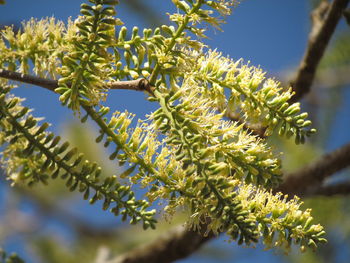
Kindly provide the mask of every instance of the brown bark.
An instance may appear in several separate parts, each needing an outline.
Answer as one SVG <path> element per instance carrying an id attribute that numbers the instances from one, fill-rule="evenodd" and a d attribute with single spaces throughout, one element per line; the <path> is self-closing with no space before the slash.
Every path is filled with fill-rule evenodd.
<path id="1" fill-rule="evenodd" d="M 27 74 L 24 74 L 3 69 L 0 69 L 0 77 L 29 84 L 39 86 L 54 92 L 58 85 L 58 81 L 56 80 L 47 79 Z M 112 81 L 105 84 L 106 88 L 111 89 L 116 89 L 142 91 L 146 91 L 153 95 L 152 89 L 147 79 L 141 78 L 135 80 L 119 81 Z"/>
<path id="2" fill-rule="evenodd" d="M 345 10 L 350 0 L 334 0 L 330 5 L 327 1 L 323 1 L 312 13 L 312 29 L 309 35 L 308 45 L 303 58 L 301 61 L 295 77 L 291 84 L 296 94 L 292 98 L 292 102 L 298 101 L 309 92 L 315 76 L 317 68 L 320 62 L 337 25 Z"/>
<path id="3" fill-rule="evenodd" d="M 306 167 L 304 167 L 296 172 L 287 175 L 285 180 L 281 186 L 276 190 L 291 195 L 307 195 L 318 189 L 324 180 L 324 179 L 345 168 L 350 166 L 350 143 L 338 149 L 321 157 L 319 160 L 313 163 Z"/>
<path id="4" fill-rule="evenodd" d="M 122 255 L 108 262 L 109 263 L 151 263 L 168 263 L 180 259 L 187 257 L 199 248 L 203 244 L 214 237 L 214 235 L 210 234 L 207 236 L 203 236 L 196 232 L 191 230 L 187 230 L 184 226 L 177 226 L 164 234 L 154 241 L 143 246 L 141 246 Z"/>

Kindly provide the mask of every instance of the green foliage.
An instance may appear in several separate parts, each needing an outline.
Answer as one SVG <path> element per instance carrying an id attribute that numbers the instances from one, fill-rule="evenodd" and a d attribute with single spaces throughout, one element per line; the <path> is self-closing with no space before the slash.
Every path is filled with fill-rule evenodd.
<path id="1" fill-rule="evenodd" d="M 101 99 L 101 95 L 105 90 L 103 86 L 103 81 L 108 78 L 111 70 L 111 66 L 108 62 L 109 55 L 106 50 L 114 40 L 115 36 L 114 26 L 120 24 L 119 20 L 112 17 L 115 13 L 114 6 L 118 1 L 100 0 L 90 1 L 95 5 L 81 4 L 81 11 L 82 17 L 79 17 L 75 24 L 78 30 L 76 35 L 71 42 L 72 46 L 68 53 L 64 54 L 62 61 L 62 67 L 60 70 L 61 77 L 59 80 L 59 86 L 55 91 L 60 94 L 60 101 L 74 110 L 79 110 L 79 106 L 82 100 L 87 104 L 96 105 Z"/>
<path id="2" fill-rule="evenodd" d="M 95 164 L 87 161 L 66 143 L 58 144 L 60 138 L 44 131 L 48 124 L 36 125 L 37 120 L 27 113 L 28 109 L 20 106 L 20 99 L 6 95 L 10 90 L 6 88 L 1 88 L 1 143 L 5 146 L 3 160 L 8 176 L 15 184 L 27 181 L 31 185 L 39 181 L 45 183 L 49 177 L 65 177 L 69 189 L 82 191 L 86 198 L 90 196 L 89 189 L 95 190 L 91 203 L 104 198 L 104 209 L 113 206 L 112 213 L 131 217 L 130 223 L 143 222 L 144 228 L 155 227 L 154 211 L 145 211 L 149 204 L 166 201 L 165 212 L 171 216 L 179 207 L 189 208 L 188 226 L 196 228 L 206 221 L 208 231 L 227 233 L 231 240 L 237 240 L 239 244 L 251 245 L 261 239 L 267 248 L 279 246 L 288 251 L 292 243 L 298 244 L 303 252 L 308 247 L 314 250 L 319 243 L 326 242 L 322 226 L 313 224 L 309 209 L 302 211 L 297 197 L 291 200 L 279 193 L 274 195 L 271 190 L 281 182 L 280 161 L 262 139 L 253 135 L 240 124 L 225 120 L 225 116 L 235 116 L 245 124 L 261 124 L 267 128 L 265 135 L 271 135 L 273 131 L 288 138 L 294 136 L 296 143 L 304 143 L 306 137 L 315 132 L 307 118 L 307 113 L 300 113 L 300 103 L 288 104 L 293 92 L 283 89 L 274 79 L 265 79 L 265 73 L 260 69 L 223 57 L 220 53 L 207 49 L 199 39 L 205 37 L 205 24 L 218 28 L 237 1 L 172 0 L 179 12 L 169 15 L 172 25 L 164 25 L 155 29 L 145 29 L 142 36 L 135 26 L 127 38 L 127 27 L 117 28 L 122 22 L 113 17 L 116 1 L 106 0 L 90 0 L 91 5 L 81 4 L 81 17 L 65 26 L 51 19 L 39 21 L 32 20 L 24 26 L 23 32 L 15 34 L 8 28 L 4 30 L 0 43 L 0 67 L 29 73 L 29 59 L 34 63 L 33 72 L 40 75 L 47 74 L 59 77 L 59 86 L 55 91 L 60 94 L 60 101 L 76 112 L 85 111 L 86 115 L 81 118 L 82 123 L 90 119 L 98 125 L 100 133 L 95 141 L 113 149 L 110 160 L 116 160 L 121 165 L 129 165 L 119 177 L 129 178 L 131 184 L 148 188 L 146 195 L 149 201 L 137 201 L 129 186 L 121 186 L 115 177 L 108 177 L 99 183 L 100 168 Z M 134 116 L 126 111 L 122 112 L 117 111 L 108 118 L 109 108 L 101 105 L 110 81 L 141 78 L 147 78 L 154 91 L 149 100 L 157 102 L 160 107 L 132 129 L 131 123 Z M 44 46 L 24 45 L 24 39 L 39 42 Z"/>
<path id="3" fill-rule="evenodd" d="M 235 62 L 230 59 L 223 57 L 218 53 L 214 51 L 209 51 L 207 55 L 199 57 L 195 60 L 199 61 L 198 66 L 193 69 L 193 77 L 200 87 L 204 85 L 209 92 L 206 92 L 206 96 L 212 100 L 216 100 L 218 108 L 222 110 L 226 109 L 227 114 L 243 118 L 250 123 L 259 123 L 267 127 L 265 135 L 271 135 L 274 130 L 277 130 L 280 137 L 284 135 L 288 138 L 294 135 L 297 144 L 305 142 L 305 136 L 310 136 L 316 130 L 306 128 L 312 124 L 307 118 L 307 113 L 300 113 L 300 103 L 295 103 L 291 105 L 288 102 L 293 95 L 290 88 L 285 92 L 278 82 L 270 78 L 265 80 L 265 73 L 259 68 L 242 64 L 240 67 L 240 61 Z M 226 102 L 225 96 L 223 88 L 229 89 L 230 94 Z"/>
<path id="4" fill-rule="evenodd" d="M 66 51 L 68 52 L 71 40 L 76 33 L 76 27 L 71 20 L 68 21 L 68 27 L 66 28 L 63 22 L 57 21 L 53 18 L 46 18 L 39 21 L 33 18 L 31 20 L 22 23 L 22 28 L 16 33 L 13 31 L 13 27 L 6 26 L 2 31 L 2 35 L 0 39 L 0 49 L 1 53 L 0 60 L 0 64 L 1 68 L 6 68 L 10 70 L 16 70 L 22 73 L 29 73 L 30 69 L 29 63 L 31 62 L 33 66 L 32 70 L 36 75 L 43 76 L 47 75 L 56 79 L 60 63 L 60 59 Z"/>
<path id="5" fill-rule="evenodd" d="M 124 221 L 129 215 L 132 224 L 142 220 L 146 228 L 153 225 L 155 221 L 152 217 L 155 211 L 145 211 L 149 204 L 146 200 L 136 200 L 129 186 L 123 186 L 117 182 L 117 176 L 108 177 L 100 182 L 101 167 L 84 159 L 83 155 L 78 153 L 76 148 L 70 149 L 68 142 L 60 143 L 60 137 L 44 131 L 49 127 L 48 123 L 37 125 L 38 119 L 29 114 L 29 109 L 20 105 L 21 99 L 11 96 L 5 96 L 11 89 L 0 87 L 0 113 L 1 119 L 0 123 L 1 129 L 0 138 L 0 142 L 4 149 L 2 155 L 1 163 L 6 166 L 6 171 L 9 177 L 14 183 L 21 182 L 26 182 L 30 185 L 40 182 L 47 184 L 48 177 L 54 179 L 60 177 L 66 180 L 66 185 L 70 191 L 77 190 L 84 194 L 84 199 L 88 199 L 91 195 L 94 189 L 94 193 L 89 202 L 92 204 L 99 200 L 104 200 L 102 209 L 106 210 L 113 205 L 111 212 L 116 215 L 122 214 Z"/>

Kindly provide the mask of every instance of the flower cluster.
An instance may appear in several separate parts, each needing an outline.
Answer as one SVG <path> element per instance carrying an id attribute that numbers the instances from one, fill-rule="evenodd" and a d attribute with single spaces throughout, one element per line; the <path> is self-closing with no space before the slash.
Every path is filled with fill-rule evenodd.
<path id="1" fill-rule="evenodd" d="M 30 73 L 30 62 L 34 65 L 32 70 L 36 75 L 43 76 L 49 76 L 56 79 L 58 74 L 58 69 L 60 65 L 60 59 L 63 53 L 68 51 L 72 38 L 76 33 L 76 28 L 71 20 L 68 21 L 68 25 L 66 27 L 62 21 L 56 21 L 53 17 L 40 20 L 32 19 L 27 22 L 22 22 L 22 28 L 15 34 L 13 27 L 6 27 L 2 31 L 0 37 L 0 64 L 1 68 L 6 68 L 13 71 L 17 70 L 22 73 Z"/>
<path id="2" fill-rule="evenodd" d="M 325 242 L 323 228 L 319 225 L 313 224 L 309 209 L 302 211 L 297 197 L 291 200 L 281 194 L 273 194 L 271 189 L 281 183 L 281 161 L 263 139 L 253 135 L 244 124 L 260 124 L 266 128 L 266 137 L 274 131 L 287 137 L 295 136 L 296 143 L 303 143 L 306 137 L 315 132 L 305 113 L 300 113 L 300 103 L 288 104 L 293 92 L 289 89 L 283 89 L 277 81 L 266 77 L 261 69 L 225 57 L 216 51 L 208 50 L 200 39 L 206 36 L 204 24 L 218 28 L 237 1 L 226 0 L 173 0 L 178 12 L 169 15 L 172 25 L 164 25 L 159 28 L 139 30 L 136 26 L 128 32 L 127 27 L 117 27 L 123 23 L 114 17 L 116 0 L 89 0 L 91 4 L 82 4 L 80 17 L 65 27 L 63 23 L 48 19 L 24 23 L 23 30 L 15 34 L 11 28 L 3 29 L 0 41 L 0 68 L 26 73 L 32 70 L 38 76 L 60 77 L 55 91 L 60 94 L 60 101 L 76 112 L 82 109 L 87 113 L 80 121 L 93 120 L 101 130 L 95 141 L 111 149 L 110 159 L 118 162 L 124 169 L 120 177 L 129 179 L 130 183 L 147 189 L 147 200 L 137 200 L 129 185 L 121 185 L 115 176 L 101 177 L 101 168 L 96 164 L 87 160 L 66 142 L 60 144 L 60 138 L 47 131 L 48 124 L 37 125 L 38 120 L 29 114 L 29 109 L 21 106 L 21 99 L 8 95 L 10 88 L 0 88 L 0 143 L 3 147 L 2 162 L 8 176 L 15 184 L 24 183 L 32 185 L 38 182 L 47 183 L 50 178 L 62 177 L 68 188 L 82 192 L 87 199 L 92 195 L 91 203 L 103 199 L 103 208 L 122 215 L 123 219 L 130 218 L 130 224 L 142 221 L 144 228 L 155 227 L 154 211 L 147 210 L 152 203 L 165 203 L 165 212 L 171 215 L 180 207 L 189 209 L 188 224 L 194 228 L 206 225 L 206 232 L 227 233 L 230 239 L 249 245 L 256 243 L 261 238 L 267 247 L 280 246 L 288 250 L 293 242 L 299 245 L 303 251 L 308 247 L 315 249 L 318 244 Z M 101 105 L 108 87 L 107 83 L 112 80 L 138 79 L 147 78 L 153 92 L 149 99 L 158 103 L 160 107 L 144 121 L 139 121 L 136 126 L 132 124 L 134 115 L 126 111 L 117 111 L 108 118 L 109 108 Z M 236 118 L 241 122 L 225 120 L 227 116 Z M 34 64 L 31 70 L 29 61 Z"/>
<path id="3" fill-rule="evenodd" d="M 81 4 L 81 12 L 82 16 L 78 18 L 75 24 L 78 29 L 77 33 L 71 42 L 73 44 L 70 51 L 63 56 L 62 61 L 62 67 L 60 70 L 61 77 L 58 83 L 59 87 L 55 91 L 60 94 L 60 101 L 64 104 L 66 104 L 75 111 L 79 111 L 81 103 L 95 105 L 99 103 L 103 97 L 103 93 L 106 89 L 103 82 L 109 77 L 111 69 L 110 60 L 110 56 L 107 52 L 107 49 L 114 40 L 115 36 L 115 26 L 121 24 L 121 21 L 112 17 L 115 13 L 114 6 L 118 1 L 106 0 L 96 0 L 91 2 L 95 5 Z"/>
<path id="4" fill-rule="evenodd" d="M 234 240 L 249 245 L 258 241 L 261 236 L 267 246 L 270 246 L 276 231 L 280 234 L 273 246 L 281 246 L 288 250 L 292 241 L 300 245 L 303 249 L 307 246 L 314 248 L 317 243 L 325 242 L 323 227 L 311 224 L 310 210 L 303 212 L 298 209 L 300 204 L 296 200 L 290 201 L 280 199 L 280 194 L 275 195 L 260 189 L 274 187 L 280 182 L 281 178 L 280 164 L 271 151 L 261 140 L 245 131 L 241 125 L 223 120 L 223 113 L 218 112 L 216 102 L 207 96 L 207 90 L 198 84 L 189 73 L 188 79 L 184 78 L 182 86 L 175 92 L 164 90 L 155 91 L 155 98 L 151 99 L 159 102 L 160 108 L 149 117 L 153 122 L 154 130 L 158 130 L 168 137 L 165 141 L 175 154 L 176 160 L 181 164 L 187 180 L 187 189 L 197 197 L 182 195 L 177 204 L 188 206 L 192 213 L 189 223 L 195 227 L 199 227 L 204 219 L 209 220 L 208 229 L 215 233 L 225 232 Z M 275 209 L 280 209 L 281 213 L 276 214 Z M 170 203 L 172 210 L 174 205 Z M 288 234 L 284 235 L 286 229 Z"/>
<path id="5" fill-rule="evenodd" d="M 102 209 L 106 210 L 112 206 L 111 212 L 116 215 L 122 214 L 124 220 L 130 216 L 130 223 L 143 222 L 145 228 L 150 226 L 154 227 L 155 220 L 153 217 L 155 211 L 146 211 L 150 204 L 145 200 L 136 200 L 134 193 L 130 190 L 130 186 L 125 186 L 118 183 L 116 176 L 110 176 L 105 178 L 101 178 L 102 169 L 98 165 L 87 160 L 80 154 L 76 148 L 70 148 L 68 142 L 60 143 L 60 137 L 45 131 L 49 127 L 49 123 L 44 123 L 39 126 L 38 119 L 29 114 L 29 109 L 21 105 L 22 99 L 12 96 L 7 95 L 11 87 L 0 87 L 0 144 L 4 149 L 1 155 L 1 163 L 9 178 L 14 184 L 19 183 L 26 183 L 30 185 L 40 182 L 47 184 L 49 178 L 54 179 L 58 177 L 62 179 L 66 180 L 66 185 L 70 191 L 78 190 L 83 193 L 84 199 L 88 199 L 92 195 L 89 203 L 94 203 L 99 200 L 104 200 Z"/>

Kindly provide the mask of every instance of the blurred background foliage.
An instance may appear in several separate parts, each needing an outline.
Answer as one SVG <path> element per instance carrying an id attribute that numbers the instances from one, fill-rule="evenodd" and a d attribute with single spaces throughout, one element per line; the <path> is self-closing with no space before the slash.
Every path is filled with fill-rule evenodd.
<path id="1" fill-rule="evenodd" d="M 8 252 L 16 251 L 28 262 L 66 263 L 81 262 L 99 263 L 101 259 L 109 256 L 114 257 L 139 245 L 153 240 L 172 227 L 183 222 L 183 210 L 179 212 L 172 220 L 162 218 L 156 230 L 143 231 L 141 226 L 129 226 L 108 213 L 101 212 L 100 205 L 91 206 L 81 199 L 79 194 L 67 192 L 66 187 L 58 179 L 46 186 L 36 186 L 32 188 L 10 187 L 8 182 L 1 175 L 0 188 L 0 243 Z M 342 145 L 348 141 L 337 141 L 337 132 L 342 131 L 340 137 L 349 140 L 350 61 L 350 27 L 343 21 L 338 27 L 322 61 L 311 93 L 303 101 L 305 110 L 309 112 L 319 133 L 302 146 L 296 146 L 293 141 L 277 138 L 270 139 L 277 152 L 284 152 L 283 165 L 286 173 L 298 170 L 315 160 L 324 153 Z M 289 255 L 285 255 L 278 251 L 263 251 L 259 246 L 254 250 L 223 242 L 224 238 L 219 238 L 206 244 L 198 253 L 181 262 L 303 262 L 307 263 L 320 262 L 348 262 L 350 255 L 350 203 L 347 196 L 319 197 L 315 196 L 305 199 L 306 207 L 312 207 L 314 216 L 326 229 L 329 243 L 316 251 L 302 254 L 296 249 Z M 90 139 L 96 137 L 97 131 L 93 126 L 88 129 L 80 123 L 70 120 L 60 126 L 61 134 L 85 153 L 86 157 L 98 161 L 108 174 L 118 174 L 118 166 L 108 161 L 108 152 L 98 144 L 92 143 Z M 124 16 L 130 12 L 139 19 L 139 24 L 143 24 L 147 27 L 153 27 L 165 23 L 167 19 L 162 10 L 155 8 L 155 1 L 130 0 L 121 2 L 120 12 Z M 273 73 L 284 83 L 288 83 L 298 64 L 292 64 Z M 330 184 L 350 179 L 350 171 L 343 171 L 325 183 Z M 310 0 L 308 14 L 320 1 Z M 15 24 L 19 28 L 19 21 L 8 21 Z M 227 39 L 235 39 L 234 36 L 226 36 Z M 275 30 L 270 28 L 265 30 Z"/>

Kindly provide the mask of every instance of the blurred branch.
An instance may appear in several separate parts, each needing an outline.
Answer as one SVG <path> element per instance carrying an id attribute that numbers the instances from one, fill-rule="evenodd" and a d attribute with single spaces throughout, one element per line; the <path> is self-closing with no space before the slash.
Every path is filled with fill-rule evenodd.
<path id="1" fill-rule="evenodd" d="M 288 175 L 283 183 L 276 191 L 280 191 L 285 194 L 292 195 L 306 195 L 310 190 L 318 188 L 324 179 L 341 170 L 349 166 L 350 166 L 350 143 L 338 149 L 321 157 L 320 159 L 313 163 L 308 166 Z"/>
<path id="2" fill-rule="evenodd" d="M 94 263 L 108 263 L 108 259 L 110 255 L 110 251 L 108 247 L 105 246 L 101 246 L 97 249 L 96 258 L 94 261 Z"/>
<path id="3" fill-rule="evenodd" d="M 343 195 L 349 195 L 350 193 L 350 183 L 348 180 L 347 182 L 339 183 L 332 185 L 322 186 L 316 189 L 311 193 L 309 194 L 316 195 L 328 196 Z"/>
<path id="4" fill-rule="evenodd" d="M 89 223 L 86 222 L 78 217 L 73 215 L 66 210 L 61 208 L 60 205 L 46 197 L 42 196 L 36 192 L 23 187 L 17 187 L 12 189 L 14 190 L 27 200 L 29 200 L 34 203 L 39 212 L 47 216 L 51 216 L 59 220 L 63 223 L 71 227 L 79 234 L 84 236 L 97 238 L 99 237 L 106 238 L 111 237 L 115 238 L 117 233 L 116 232 L 111 225 L 104 225 L 104 228 L 99 227 L 95 227 Z M 24 225 L 19 223 L 25 220 L 20 221 L 21 217 L 19 215 L 17 220 L 10 220 L 7 222 L 11 222 L 19 228 L 24 229 Z M 27 227 L 33 231 L 37 231 L 32 222 L 38 223 L 34 220 L 25 219 L 27 220 Z M 1 178 L 1 182 L 5 183 L 6 176 L 1 168 L 0 170 Z M 10 214 L 14 216 L 14 213 Z M 22 232 L 26 232 L 23 229 Z"/>
<path id="5" fill-rule="evenodd" d="M 177 226 L 169 231 L 162 235 L 154 241 L 142 246 L 136 248 L 131 250 L 124 254 L 112 260 L 105 262 L 108 263 L 150 263 L 148 262 L 157 263 L 166 263 L 170 262 L 187 257 L 199 248 L 201 245 L 214 237 L 214 236 L 211 232 L 207 237 L 200 234 L 195 231 L 186 229 L 186 227 L 182 226 Z M 205 226 L 203 226 L 201 230 L 205 230 Z"/>
<path id="6" fill-rule="evenodd" d="M 326 1 L 322 1 L 318 7 L 312 12 L 312 29 L 309 35 L 308 45 L 306 51 L 297 71 L 295 79 L 290 83 L 296 93 L 292 98 L 292 102 L 298 101 L 309 92 L 313 81 L 314 80 L 317 67 L 321 59 L 334 31 L 350 0 L 334 0 L 331 4 Z"/>
<path id="7" fill-rule="evenodd" d="M 0 77 L 12 80 L 30 84 L 42 87 L 51 91 L 54 91 L 58 86 L 58 81 L 25 74 L 20 73 L 7 70 L 3 69 L 0 69 Z M 119 81 L 112 81 L 105 84 L 105 87 L 109 89 L 121 89 L 141 91 L 147 91 L 151 94 L 153 93 L 148 81 L 144 78 L 140 78 L 135 80 Z"/>
<path id="8" fill-rule="evenodd" d="M 343 14 L 346 20 L 348 25 L 350 26 L 350 8 L 349 8 L 345 10 Z"/>
<path id="9" fill-rule="evenodd" d="M 17 187 L 16 190 L 23 196 L 24 196 L 35 204 L 40 213 L 44 214 L 47 216 L 51 216 L 74 229 L 78 234 L 83 236 L 95 238 L 109 238 L 113 237 L 115 238 L 117 234 L 115 230 L 113 230 L 113 226 L 109 225 L 104 225 L 104 227 L 96 227 L 91 224 L 86 222 L 78 217 L 70 213 L 66 210 L 61 208 L 60 205 L 52 201 L 47 197 L 43 197 L 36 193 L 25 188 L 21 188 Z"/>

